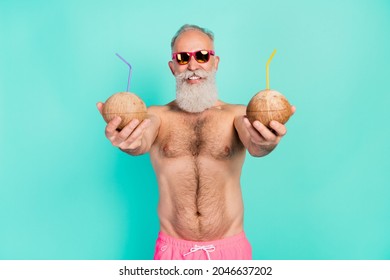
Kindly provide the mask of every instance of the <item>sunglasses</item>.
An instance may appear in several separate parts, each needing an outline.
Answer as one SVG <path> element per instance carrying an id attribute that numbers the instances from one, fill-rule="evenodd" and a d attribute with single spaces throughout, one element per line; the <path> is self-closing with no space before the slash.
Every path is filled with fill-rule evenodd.
<path id="1" fill-rule="evenodd" d="M 172 54 L 172 59 L 175 59 L 180 65 L 184 65 L 188 64 L 192 56 L 193 57 L 194 57 L 197 62 L 200 63 L 205 63 L 209 61 L 210 57 L 210 55 L 215 55 L 215 52 L 212 50 L 198 50 L 200 51 L 190 52 L 177 52 Z"/>

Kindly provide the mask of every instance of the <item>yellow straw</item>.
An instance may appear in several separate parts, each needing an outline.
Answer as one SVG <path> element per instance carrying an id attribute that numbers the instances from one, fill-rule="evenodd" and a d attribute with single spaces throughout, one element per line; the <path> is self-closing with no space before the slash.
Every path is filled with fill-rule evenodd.
<path id="1" fill-rule="evenodd" d="M 266 89 L 270 89 L 269 78 L 269 65 L 272 59 L 276 52 L 276 48 L 271 55 L 269 59 L 266 64 Z"/>

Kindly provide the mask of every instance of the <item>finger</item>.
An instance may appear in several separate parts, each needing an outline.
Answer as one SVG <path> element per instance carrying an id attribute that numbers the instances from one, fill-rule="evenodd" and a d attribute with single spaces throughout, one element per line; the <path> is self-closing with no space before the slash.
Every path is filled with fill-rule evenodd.
<path id="1" fill-rule="evenodd" d="M 287 132 L 286 126 L 276 121 L 271 121 L 270 123 L 270 127 L 274 130 L 277 136 L 284 136 Z"/>
<path id="2" fill-rule="evenodd" d="M 244 125 L 245 125 L 248 131 L 251 135 L 258 135 L 262 136 L 259 133 L 254 127 L 247 117 L 244 117 L 243 122 L 244 120 Z"/>
<path id="3" fill-rule="evenodd" d="M 295 106 L 291 106 L 291 110 L 293 116 L 294 112 L 295 114 L 296 108 Z"/>
<path id="4" fill-rule="evenodd" d="M 116 136 L 118 133 L 117 129 L 121 122 L 121 118 L 118 116 L 117 116 L 109 122 L 106 127 L 105 132 L 106 137 L 111 141 L 112 137 Z"/>
<path id="5" fill-rule="evenodd" d="M 269 141 L 262 136 L 253 126 L 249 121 L 247 118 L 244 122 L 250 137 L 251 142 L 257 145 L 264 145 L 264 144 Z"/>
<path id="6" fill-rule="evenodd" d="M 100 102 L 99 101 L 96 105 L 98 110 L 99 110 L 100 114 L 102 114 L 102 110 L 103 110 L 104 103 Z"/>
<path id="7" fill-rule="evenodd" d="M 138 127 L 136 127 L 134 131 L 132 131 L 131 135 L 125 140 L 123 146 L 128 145 L 130 148 L 130 146 L 134 146 L 134 142 L 138 142 L 136 141 L 142 139 L 143 134 L 145 130 L 149 125 L 150 124 L 150 120 L 149 119 L 145 119 Z"/>
<path id="8" fill-rule="evenodd" d="M 247 129 L 247 130 L 251 136 L 252 137 L 256 135 L 260 135 L 259 134 L 254 128 L 247 117 L 244 117 L 243 120 L 244 124 Z"/>
<path id="9" fill-rule="evenodd" d="M 150 119 L 144 119 L 141 123 L 139 127 L 140 127 L 140 129 L 144 130 L 150 125 L 151 121 Z"/>
<path id="10" fill-rule="evenodd" d="M 137 126 L 139 124 L 139 120 L 137 119 L 133 119 L 119 132 L 116 138 L 118 138 L 119 141 L 122 142 L 129 138 L 129 137 L 133 132 L 134 130 Z"/>
<path id="11" fill-rule="evenodd" d="M 253 122 L 253 126 L 262 137 L 268 141 L 275 141 L 276 139 L 276 135 L 269 130 L 266 126 L 259 121 L 258 122 L 257 120 Z"/>
<path id="12" fill-rule="evenodd" d="M 244 124 L 248 129 L 252 127 L 252 126 L 248 118 L 244 116 L 243 119 Z"/>
<path id="13" fill-rule="evenodd" d="M 135 139 L 133 135 L 131 137 L 132 139 L 130 143 L 129 140 L 129 139 L 124 142 L 121 143 L 118 147 L 124 150 L 134 150 L 138 148 L 142 145 L 142 135 L 136 138 Z"/>

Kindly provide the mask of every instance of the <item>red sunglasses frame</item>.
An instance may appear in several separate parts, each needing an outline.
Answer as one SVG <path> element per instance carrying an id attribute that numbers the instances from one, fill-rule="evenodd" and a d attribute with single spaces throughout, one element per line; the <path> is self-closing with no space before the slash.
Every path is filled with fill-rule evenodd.
<path id="1" fill-rule="evenodd" d="M 195 54 L 199 52 L 206 51 L 208 52 L 208 54 L 213 56 L 215 55 L 215 51 L 211 50 L 197 50 L 199 51 L 189 52 L 176 52 L 172 54 L 172 58 L 173 60 L 177 60 L 177 55 L 180 54 L 185 54 L 189 55 L 189 60 L 185 63 L 180 65 L 185 65 L 189 63 L 191 59 L 191 57 L 195 57 L 193 58 L 199 63 L 205 63 L 209 61 L 209 60 L 203 62 L 199 62 L 196 58 Z"/>

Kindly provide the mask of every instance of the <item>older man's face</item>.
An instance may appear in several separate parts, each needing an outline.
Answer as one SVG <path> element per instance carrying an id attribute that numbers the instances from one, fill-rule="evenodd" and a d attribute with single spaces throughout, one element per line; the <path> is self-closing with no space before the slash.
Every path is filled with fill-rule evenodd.
<path id="1" fill-rule="evenodd" d="M 215 79 L 215 74 L 218 67 L 219 57 L 210 55 L 209 61 L 203 63 L 199 62 L 192 56 L 187 64 L 181 65 L 175 59 L 169 62 L 169 66 L 176 79 L 176 104 L 184 111 L 192 113 L 198 113 L 208 109 L 215 105 L 218 98 L 217 89 Z M 195 52 L 201 50 L 213 50 L 213 44 L 210 38 L 205 34 L 196 30 L 190 30 L 180 35 L 177 39 L 172 52 Z"/>
<path id="2" fill-rule="evenodd" d="M 193 52 L 201 50 L 214 50 L 213 42 L 207 35 L 197 30 L 190 30 L 181 34 L 177 39 L 173 48 L 173 52 Z M 175 76 L 184 72 L 188 70 L 195 71 L 200 69 L 205 71 L 210 72 L 214 70 L 216 71 L 218 67 L 219 60 L 219 56 L 210 56 L 210 60 L 205 63 L 199 63 L 192 56 L 188 64 L 181 65 L 175 60 L 169 62 L 169 66 L 172 72 Z M 187 83 L 192 84 L 202 83 L 202 78 L 193 79 L 195 78 L 187 79 Z"/>

